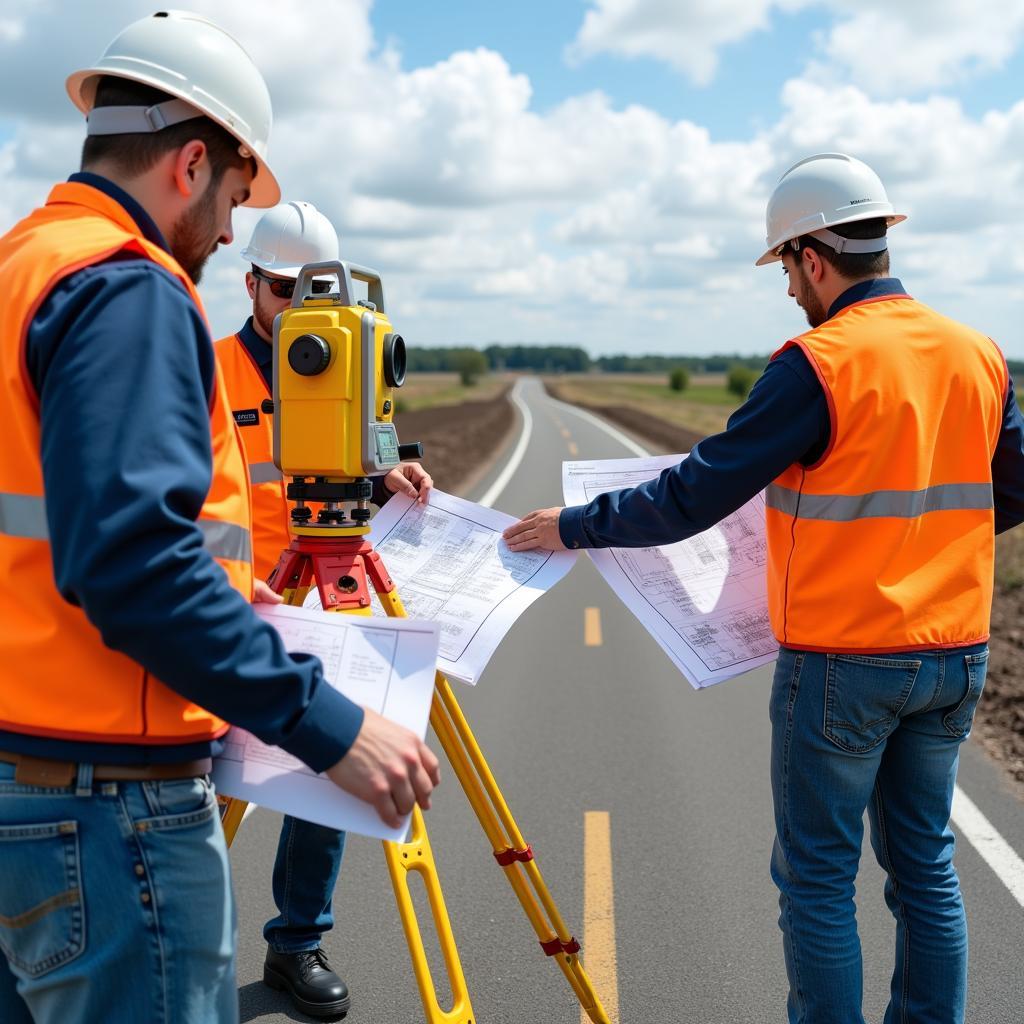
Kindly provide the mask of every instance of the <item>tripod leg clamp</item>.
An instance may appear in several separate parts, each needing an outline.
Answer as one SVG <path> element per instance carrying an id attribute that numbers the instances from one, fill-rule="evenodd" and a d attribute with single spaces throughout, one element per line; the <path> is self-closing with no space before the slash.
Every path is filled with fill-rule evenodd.
<path id="1" fill-rule="evenodd" d="M 579 952 L 581 947 L 578 941 L 573 937 L 566 944 L 556 937 L 548 942 L 540 942 L 541 948 L 547 956 L 554 956 L 564 953 L 568 955 L 572 955 Z"/>
<path id="2" fill-rule="evenodd" d="M 518 861 L 524 863 L 534 859 L 534 855 L 531 847 L 528 845 L 522 850 L 517 850 L 510 848 L 493 854 L 498 864 L 503 867 L 508 866 Z"/>

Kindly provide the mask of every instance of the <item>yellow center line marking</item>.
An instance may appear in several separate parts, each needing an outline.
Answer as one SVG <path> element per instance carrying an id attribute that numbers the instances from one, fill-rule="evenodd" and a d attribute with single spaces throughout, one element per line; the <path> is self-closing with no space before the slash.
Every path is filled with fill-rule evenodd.
<path id="1" fill-rule="evenodd" d="M 571 438 L 571 434 L 569 430 L 565 427 L 561 427 L 560 432 L 564 439 L 568 440 Z"/>
<path id="2" fill-rule="evenodd" d="M 585 813 L 584 832 L 584 938 L 582 952 L 585 968 L 610 1021 L 614 1024 L 619 1023 L 619 1010 L 610 829 L 610 814 L 604 811 L 589 811 Z M 581 1024 L 589 1024 L 589 1017 L 581 1007 Z"/>
<path id="3" fill-rule="evenodd" d="M 579 450 L 577 444 L 571 441 L 568 444 L 569 455 L 575 456 L 579 454 Z"/>
<path id="4" fill-rule="evenodd" d="M 600 609 L 597 607 L 586 607 L 584 618 L 584 645 L 589 647 L 602 645 L 602 634 L 600 614 Z"/>

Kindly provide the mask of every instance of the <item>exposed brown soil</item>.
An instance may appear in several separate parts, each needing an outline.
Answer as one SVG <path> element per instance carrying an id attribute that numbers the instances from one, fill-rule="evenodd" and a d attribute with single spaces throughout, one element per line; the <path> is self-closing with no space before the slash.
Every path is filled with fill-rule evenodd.
<path id="1" fill-rule="evenodd" d="M 1024 798 L 1024 588 L 997 588 L 993 604 L 989 670 L 982 698 L 976 714 L 975 733 L 994 759 L 1004 766 L 1016 790 Z M 658 447 L 672 451 L 687 451 L 701 439 L 701 435 L 672 425 L 638 410 L 625 407 L 575 403 L 602 415 Z M 557 384 L 546 383 L 547 392 L 557 399 L 568 401 L 559 391 Z"/>
<path id="2" fill-rule="evenodd" d="M 1019 785 L 1019 791 L 1024 796 L 1024 589 L 997 588 L 993 604 L 989 671 L 976 718 L 975 730 L 993 757 L 1002 764 Z"/>
<path id="3" fill-rule="evenodd" d="M 422 442 L 424 447 L 423 465 L 431 475 L 436 486 L 449 493 L 464 493 L 500 450 L 515 424 L 515 413 L 507 397 L 508 387 L 500 397 L 486 401 L 474 401 L 453 405 L 438 406 L 395 414 L 395 424 L 401 443 Z"/>

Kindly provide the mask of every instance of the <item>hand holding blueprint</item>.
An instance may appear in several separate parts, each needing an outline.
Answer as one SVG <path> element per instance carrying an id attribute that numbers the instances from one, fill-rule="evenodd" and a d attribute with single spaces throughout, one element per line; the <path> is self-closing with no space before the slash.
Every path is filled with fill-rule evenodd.
<path id="1" fill-rule="evenodd" d="M 775 660 L 779 648 L 770 628 L 766 594 L 766 555 L 764 497 L 760 494 L 716 526 L 688 540 L 660 547 L 591 549 L 587 551 L 600 573 L 695 688 L 700 689 Z M 658 476 L 664 469 L 679 463 L 686 455 L 669 455 L 644 458 L 563 462 L 563 493 L 567 505 L 585 505 L 599 494 L 637 485 Z"/>
<path id="2" fill-rule="evenodd" d="M 372 520 L 369 539 L 394 581 L 409 618 L 437 622 L 440 628 L 439 670 L 452 677 L 475 686 L 491 656 L 517 619 L 533 602 L 565 576 L 575 563 L 576 553 L 542 551 L 510 552 L 500 534 L 517 519 L 434 489 L 426 506 L 403 495 L 394 495 Z M 304 604 L 309 608 L 320 608 L 319 594 L 314 588 Z M 385 613 L 374 599 L 374 615 Z"/>
<path id="3" fill-rule="evenodd" d="M 281 605 L 256 605 L 256 613 L 276 627 L 289 651 L 310 652 L 322 659 L 326 681 L 354 701 L 410 729 L 422 739 L 425 735 L 432 698 L 439 632 L 435 624 L 403 620 L 378 621 L 337 614 L 327 614 Z M 372 806 L 341 790 L 324 775 L 319 775 L 280 748 L 268 746 L 241 728 L 233 727 L 226 737 L 224 754 L 215 760 L 212 778 L 219 792 L 330 827 L 400 842 L 408 829 L 408 818 L 399 830 L 387 827 Z"/>

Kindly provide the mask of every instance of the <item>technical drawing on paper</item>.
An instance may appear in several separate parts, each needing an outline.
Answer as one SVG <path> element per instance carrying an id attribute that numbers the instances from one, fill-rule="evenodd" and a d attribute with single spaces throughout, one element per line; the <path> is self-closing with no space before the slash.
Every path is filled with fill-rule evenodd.
<path id="1" fill-rule="evenodd" d="M 468 684 L 477 683 L 489 659 L 522 613 L 571 569 L 577 557 L 574 552 L 533 551 L 512 553 L 502 538 L 502 531 L 516 521 L 513 517 L 434 489 L 426 506 L 402 495 L 394 495 L 372 520 L 370 539 L 397 587 L 408 618 L 436 622 L 440 632 L 439 669 Z M 319 595 L 314 588 L 306 598 L 305 607 L 320 608 Z M 371 596 L 374 615 L 385 614 L 375 595 Z"/>
<path id="2" fill-rule="evenodd" d="M 255 613 L 276 627 L 287 650 L 317 655 L 323 663 L 324 677 L 320 684 L 338 689 L 351 700 L 424 736 L 432 697 L 438 640 L 436 624 L 403 620 L 374 621 L 280 605 L 259 604 Z M 226 735 L 223 753 L 214 760 L 213 780 L 221 792 L 319 824 L 395 841 L 403 839 L 408 821 L 398 828 L 386 827 L 372 807 L 336 786 L 326 775 L 315 773 L 297 758 L 235 726 Z"/>
<path id="3" fill-rule="evenodd" d="M 659 547 L 595 549 L 589 552 L 597 567 L 643 623 L 698 686 L 724 679 L 775 658 L 778 647 L 769 623 L 766 594 L 766 550 L 764 534 L 764 499 L 761 493 L 716 526 L 684 541 Z M 644 459 L 565 463 L 563 478 L 567 503 L 587 503 L 600 494 L 637 485 L 657 477 L 662 470 L 677 463 L 684 456 L 663 456 Z"/>
<path id="4" fill-rule="evenodd" d="M 323 662 L 325 678 L 344 679 L 346 693 L 350 698 L 382 715 L 387 715 L 392 686 L 399 635 L 389 628 L 377 628 L 362 622 L 354 629 L 324 628 L 319 618 L 300 619 L 291 608 L 282 614 L 276 606 L 268 606 L 266 617 L 275 623 L 290 650 L 315 654 Z M 221 759 L 243 761 L 312 776 L 317 774 L 297 758 L 278 747 L 265 744 L 244 729 L 232 729 L 227 735 Z M 349 626 L 352 620 L 345 620 L 344 625 Z"/>

